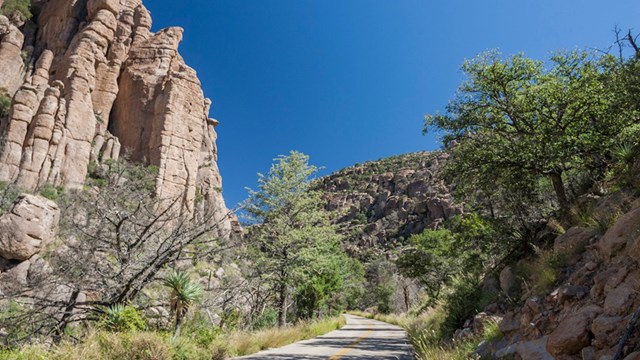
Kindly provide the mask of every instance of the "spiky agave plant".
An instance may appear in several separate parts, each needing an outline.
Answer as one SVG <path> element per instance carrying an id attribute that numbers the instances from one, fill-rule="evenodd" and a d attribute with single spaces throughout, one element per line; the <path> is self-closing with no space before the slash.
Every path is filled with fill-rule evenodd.
<path id="1" fill-rule="evenodd" d="M 175 317 L 175 325 L 174 338 L 179 336 L 183 320 L 186 315 L 193 304 L 199 300 L 202 295 L 203 290 L 201 286 L 191 280 L 188 273 L 179 271 L 172 270 L 171 272 L 164 281 L 164 285 L 171 289 L 171 297 L 170 302 L 171 310 Z"/>

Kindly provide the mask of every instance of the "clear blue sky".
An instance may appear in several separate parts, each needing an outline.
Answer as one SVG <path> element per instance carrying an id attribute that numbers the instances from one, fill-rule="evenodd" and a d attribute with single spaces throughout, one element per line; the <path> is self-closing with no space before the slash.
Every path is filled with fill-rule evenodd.
<path id="1" fill-rule="evenodd" d="M 437 138 L 421 136 L 423 115 L 443 108 L 461 81 L 460 63 L 482 51 L 497 48 L 507 55 L 522 52 L 531 57 L 543 59 L 553 50 L 581 47 L 604 49 L 613 44 L 613 26 L 640 29 L 640 0 L 438 0 L 186 0 L 182 1 L 148 0 L 144 3 L 152 12 L 155 30 L 169 26 L 180 26 L 186 29 L 180 50 L 187 63 L 198 71 L 206 96 L 213 100 L 211 116 L 219 120 L 218 133 L 219 166 L 223 177 L 223 192 L 228 206 L 232 207 L 246 197 L 245 187 L 256 188 L 256 172 L 266 172 L 274 157 L 296 150 L 309 154 L 313 164 L 325 167 L 324 173 L 366 161 L 403 153 L 439 148 Z"/>

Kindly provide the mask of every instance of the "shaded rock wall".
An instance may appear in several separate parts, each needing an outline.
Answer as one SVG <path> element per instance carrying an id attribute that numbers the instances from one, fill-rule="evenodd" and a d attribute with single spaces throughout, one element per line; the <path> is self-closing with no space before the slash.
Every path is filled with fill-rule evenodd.
<path id="1" fill-rule="evenodd" d="M 6 88 L 14 100 L 8 119 L 0 119 L 0 181 L 14 182 L 25 188 L 34 190 L 48 184 L 79 188 L 84 184 L 90 162 L 100 163 L 126 155 L 135 161 L 159 167 L 158 194 L 164 198 L 182 197 L 185 207 L 192 210 L 196 205 L 211 207 L 221 213 L 227 213 L 220 191 L 222 182 L 216 165 L 217 155 L 215 126 L 217 121 L 207 118 L 211 101 L 205 98 L 195 71 L 187 66 L 177 51 L 182 37 L 182 28 L 170 28 L 152 34 L 150 14 L 139 0 L 49 0 L 34 2 L 36 15 L 31 23 L 21 24 L 0 15 L 0 88 Z M 228 231 L 231 225 L 228 221 L 224 227 Z"/>

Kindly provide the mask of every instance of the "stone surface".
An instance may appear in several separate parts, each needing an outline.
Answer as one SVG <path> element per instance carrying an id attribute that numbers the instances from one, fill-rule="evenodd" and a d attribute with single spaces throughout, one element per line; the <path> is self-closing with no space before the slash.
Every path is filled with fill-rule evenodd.
<path id="1" fill-rule="evenodd" d="M 7 213 L 0 217 L 0 256 L 6 259 L 23 261 L 28 259 L 39 252 L 48 244 L 54 240 L 57 229 L 59 217 L 59 207 L 53 202 L 43 198 L 31 195 L 22 195 Z"/>
<path id="2" fill-rule="evenodd" d="M 637 241 L 640 234 L 640 208 L 636 208 L 622 216 L 603 236 L 598 243 L 598 247 L 603 257 L 609 259 L 624 249 L 628 244 L 633 242 L 636 243 L 635 252 L 640 256 L 640 246 L 638 246 Z"/>
<path id="3" fill-rule="evenodd" d="M 591 336 L 590 332 L 591 322 L 597 315 L 599 310 L 589 309 L 585 309 L 580 312 L 570 315 L 560 322 L 556 329 L 550 335 L 546 347 L 547 351 L 554 356 L 578 354 L 584 348 L 590 344 Z"/>
<path id="4" fill-rule="evenodd" d="M 546 346 L 548 339 L 547 337 L 543 337 L 530 341 L 521 342 L 516 345 L 516 351 L 522 359 L 539 360 L 552 360 L 555 358 L 546 350 Z"/>
<path id="5" fill-rule="evenodd" d="M 624 358 L 624 360 L 640 360 L 640 352 L 633 352 Z"/>
<path id="6" fill-rule="evenodd" d="M 211 101 L 205 98 L 195 71 L 186 65 L 178 52 L 183 29 L 171 28 L 151 33 L 151 16 L 140 0 L 50 0 L 38 4 L 37 26 L 29 23 L 22 28 L 0 15 L 0 88 L 6 88 L 11 96 L 15 95 L 9 119 L 0 123 L 0 137 L 4 144 L 0 152 L 0 181 L 13 182 L 28 190 L 37 190 L 48 184 L 74 189 L 83 187 L 90 161 L 98 164 L 119 158 L 121 154 L 130 154 L 132 160 L 158 167 L 157 192 L 161 198 L 180 198 L 187 209 L 192 211 L 197 205 L 222 226 L 219 234 L 225 236 L 238 229 L 237 219 L 229 214 L 221 194 L 221 179 L 217 165 L 216 133 L 214 127 L 219 122 L 209 117 Z M 33 64 L 25 67 L 25 60 Z"/>
<path id="7" fill-rule="evenodd" d="M 629 311 L 629 309 L 633 302 L 633 297 L 635 297 L 636 291 L 632 288 L 626 284 L 622 284 L 622 285 L 609 292 L 606 296 L 604 304 L 604 309 L 606 314 L 611 315 L 618 315 L 623 314 Z"/>
<path id="8" fill-rule="evenodd" d="M 0 64 L 2 64 L 2 71 L 0 71 L 0 88 L 5 88 L 12 96 L 22 84 L 25 75 L 26 67 L 22 55 L 22 50 L 25 37 L 18 27 L 13 24 L 7 17 L 0 15 Z"/>
<path id="9" fill-rule="evenodd" d="M 455 204 L 446 185 L 434 175 L 447 158 L 447 154 L 419 152 L 369 162 L 344 169 L 320 179 L 315 184 L 315 190 L 322 192 L 326 210 L 340 212 L 341 216 L 336 222 L 347 237 L 347 250 L 353 254 L 365 248 L 402 243 L 413 234 L 417 234 L 428 228 L 437 228 L 443 221 L 463 212 L 462 206 Z"/>
<path id="10" fill-rule="evenodd" d="M 594 319 L 591 327 L 591 331 L 594 335 L 595 344 L 600 348 L 609 347 L 616 345 L 620 335 L 627 324 L 621 316 L 615 316 L 601 315 Z"/>
<path id="11" fill-rule="evenodd" d="M 515 284 L 515 280 L 516 280 L 512 267 L 508 266 L 501 271 L 499 276 L 500 282 L 500 286 L 502 290 L 505 294 L 509 294 L 511 290 Z"/>
<path id="12" fill-rule="evenodd" d="M 562 253 L 573 253 L 578 252 L 586 246 L 592 238 L 596 236 L 596 232 L 592 229 L 588 229 L 579 227 L 572 227 L 563 234 L 555 239 L 554 244 L 554 251 Z"/>

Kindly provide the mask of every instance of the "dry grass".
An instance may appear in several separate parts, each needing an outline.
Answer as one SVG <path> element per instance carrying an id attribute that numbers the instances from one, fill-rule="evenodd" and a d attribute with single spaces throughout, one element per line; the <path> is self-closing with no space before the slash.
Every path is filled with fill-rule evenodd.
<path id="1" fill-rule="evenodd" d="M 417 360 L 461 360 L 480 359 L 473 353 L 480 342 L 484 340 L 489 341 L 498 341 L 502 336 L 496 323 L 488 323 L 486 324 L 482 335 L 459 341 L 446 341 L 440 338 L 438 329 L 445 316 L 441 307 L 440 307 L 418 316 L 403 314 L 399 315 L 393 314 L 389 315 L 379 314 L 372 314 L 364 312 L 351 312 L 352 314 L 390 323 L 403 327 L 407 332 L 407 334 L 414 348 L 415 354 Z"/>
<path id="2" fill-rule="evenodd" d="M 239 356 L 251 354 L 263 350 L 279 347 L 302 340 L 309 339 L 340 328 L 345 325 L 345 319 L 342 317 L 325 320 L 316 320 L 307 322 L 303 322 L 291 327 L 266 329 L 256 332 L 241 332 L 233 334 L 230 338 L 226 339 L 226 344 L 227 350 L 230 354 Z"/>
<path id="3" fill-rule="evenodd" d="M 117 333 L 102 331 L 91 332 L 84 339 L 83 343 L 62 343 L 51 348 L 33 345 L 16 350 L 0 350 L 0 360 L 165 360 L 198 360 L 225 359 L 231 356 L 246 355 L 265 349 L 279 347 L 298 341 L 315 337 L 344 326 L 346 320 L 342 317 L 304 322 L 294 326 L 281 329 L 276 328 L 263 330 L 256 332 L 240 332 L 225 336 L 220 336 L 208 346 L 201 346 L 197 341 L 186 336 L 172 341 L 170 334 L 155 332 L 129 332 Z"/>

